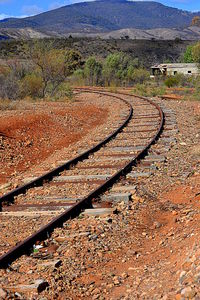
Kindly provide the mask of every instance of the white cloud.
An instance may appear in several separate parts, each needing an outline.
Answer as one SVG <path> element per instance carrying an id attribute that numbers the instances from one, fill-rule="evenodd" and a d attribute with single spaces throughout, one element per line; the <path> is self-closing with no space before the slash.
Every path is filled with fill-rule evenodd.
<path id="1" fill-rule="evenodd" d="M 43 12 L 43 9 L 39 7 L 36 5 L 26 5 L 22 7 L 22 12 L 27 15 L 29 16 L 36 15 Z"/>
<path id="2" fill-rule="evenodd" d="M 49 5 L 49 9 L 51 10 L 67 5 L 69 5 L 71 1 L 56 1 L 54 2 Z"/>
<path id="3" fill-rule="evenodd" d="M 1 14 L 0 15 L 0 20 L 6 19 L 9 18 L 24 18 L 28 16 L 26 15 L 22 15 L 18 16 L 8 15 L 3 13 Z"/>
<path id="4" fill-rule="evenodd" d="M 7 19 L 5 18 L 10 18 L 12 16 L 7 15 L 2 13 L 1 15 L 0 13 L 0 20 Z"/>
<path id="5" fill-rule="evenodd" d="M 51 10 L 64 6 L 77 3 L 83 2 L 87 2 L 96 1 L 94 0 L 68 0 L 64 1 L 58 1 L 52 2 L 49 6 L 49 10 Z"/>

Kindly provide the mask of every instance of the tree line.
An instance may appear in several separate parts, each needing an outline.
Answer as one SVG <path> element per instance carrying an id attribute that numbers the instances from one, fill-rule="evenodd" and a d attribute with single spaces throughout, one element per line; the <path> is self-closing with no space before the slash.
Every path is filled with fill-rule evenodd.
<path id="1" fill-rule="evenodd" d="M 104 61 L 99 61 L 94 57 L 89 57 L 86 61 L 83 68 L 76 70 L 73 77 L 75 82 L 81 82 L 89 85 L 112 86 L 110 85 L 121 86 L 127 86 L 136 83 L 142 83 L 147 80 L 148 80 L 150 75 L 149 72 L 140 66 L 138 59 L 134 58 L 130 56 L 120 52 L 121 53 L 116 53 L 110 54 L 106 57 Z"/>
<path id="2" fill-rule="evenodd" d="M 15 99 L 24 98 L 28 96 L 35 98 L 44 98 L 51 97 L 51 98 L 68 96 L 70 92 L 69 85 L 74 84 L 108 86 L 112 85 L 119 86 L 126 86 L 135 83 L 142 83 L 149 79 L 149 72 L 142 67 L 137 59 L 123 53 L 116 53 L 110 54 L 103 60 L 99 60 L 94 57 L 88 57 L 85 62 L 78 51 L 70 50 L 55 49 L 52 44 L 48 44 L 43 41 L 36 41 L 32 46 L 25 49 L 26 57 L 23 61 L 18 59 L 7 61 L 7 65 L 0 68 L 0 98 Z"/>

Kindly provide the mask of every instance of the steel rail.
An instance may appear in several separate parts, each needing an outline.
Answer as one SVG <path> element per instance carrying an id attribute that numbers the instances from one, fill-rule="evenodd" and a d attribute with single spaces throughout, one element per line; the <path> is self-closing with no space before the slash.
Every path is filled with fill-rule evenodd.
<path id="1" fill-rule="evenodd" d="M 38 186 L 42 185 L 44 181 L 49 181 L 55 176 L 61 172 L 68 169 L 73 165 L 75 165 L 79 162 L 86 158 L 91 154 L 97 151 L 103 146 L 116 136 L 127 124 L 130 120 L 132 116 L 133 112 L 133 109 L 129 102 L 117 96 L 113 95 L 107 94 L 103 92 L 94 91 L 93 93 L 96 93 L 105 95 L 122 101 L 129 106 L 129 113 L 125 121 L 112 133 L 99 143 L 93 147 L 72 159 L 68 161 L 60 166 L 29 182 L 11 191 L 0 197 L 0 205 L 4 202 L 10 202 L 10 203 L 14 201 L 14 197 L 24 193 L 29 189 Z"/>
<path id="2" fill-rule="evenodd" d="M 148 150 L 153 143 L 158 139 L 163 129 L 164 121 L 164 115 L 162 110 L 159 105 L 150 100 L 146 98 L 136 96 L 139 98 L 144 99 L 158 109 L 160 118 L 160 124 L 154 136 L 149 143 L 145 146 L 143 150 L 141 151 L 129 162 L 120 170 L 96 189 L 73 206 L 54 219 L 46 225 L 41 228 L 36 232 L 21 242 L 6 253 L 0 257 L 0 268 L 6 268 L 10 264 L 16 259 L 28 251 L 37 241 L 42 240 L 48 237 L 51 232 L 57 227 L 62 226 L 64 222 L 68 220 L 77 216 L 81 212 L 83 208 L 91 207 L 92 200 L 98 197 L 115 183 L 120 177 L 125 175 L 131 168 L 135 164 L 142 158 L 147 154 Z M 81 90 L 87 92 L 91 92 L 91 90 Z M 129 117 L 131 118 L 132 114 L 130 111 Z M 128 118 L 124 123 L 128 123 Z M 133 96 L 129 94 L 124 94 L 124 95 Z M 121 129 L 116 130 L 119 132 Z"/>

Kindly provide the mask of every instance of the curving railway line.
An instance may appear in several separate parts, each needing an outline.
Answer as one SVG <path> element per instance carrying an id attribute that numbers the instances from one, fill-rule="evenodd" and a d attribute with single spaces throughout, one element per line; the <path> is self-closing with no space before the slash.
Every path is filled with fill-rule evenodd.
<path id="1" fill-rule="evenodd" d="M 137 166 L 148 154 L 150 148 L 160 136 L 162 132 L 164 124 L 164 115 L 160 106 L 148 99 L 124 93 L 117 93 L 117 95 L 112 93 L 88 89 L 76 89 L 76 93 L 91 93 L 109 96 L 111 100 L 116 99 L 123 102 L 128 108 L 128 113 L 122 116 L 117 125 L 113 126 L 113 132 L 94 146 L 76 157 L 47 173 L 2 196 L 0 199 L 1 210 L 0 215 L 4 218 L 27 216 L 32 224 L 38 223 L 37 227 L 32 226 L 32 234 L 27 236 L 23 241 L 18 240 L 17 231 L 13 232 L 13 239 L 8 241 L 3 250 L 3 254 L 0 258 L 0 268 L 5 268 L 24 253 L 28 253 L 36 242 L 46 239 L 56 227 L 62 226 L 64 222 L 79 215 L 81 211 L 87 208 L 93 209 L 95 207 L 101 209 L 107 207 L 111 208 L 120 196 L 126 197 L 131 189 L 134 178 L 138 176 L 145 176 L 145 172 L 140 175 L 140 167 L 137 171 Z M 123 182 L 123 189 L 120 183 L 121 178 L 126 178 Z M 148 160 L 146 164 L 148 169 Z M 116 183 L 117 187 L 113 188 Z"/>

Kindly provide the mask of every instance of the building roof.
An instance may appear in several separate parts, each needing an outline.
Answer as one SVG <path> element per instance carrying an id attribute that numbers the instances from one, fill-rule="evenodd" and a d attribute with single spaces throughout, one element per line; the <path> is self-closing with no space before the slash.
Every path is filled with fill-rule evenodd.
<path id="1" fill-rule="evenodd" d="M 168 64 L 157 64 L 151 67 L 151 68 L 156 69 L 171 68 L 197 68 L 197 64 L 195 63 L 170 63 Z"/>

